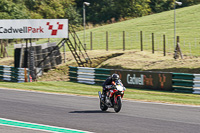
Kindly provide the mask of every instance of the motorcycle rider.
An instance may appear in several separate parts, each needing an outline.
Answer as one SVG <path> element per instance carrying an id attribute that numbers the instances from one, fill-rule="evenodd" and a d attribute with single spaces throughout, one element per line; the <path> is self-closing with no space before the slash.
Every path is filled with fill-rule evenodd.
<path id="1" fill-rule="evenodd" d="M 119 80 L 119 75 L 114 73 L 114 74 L 111 75 L 113 76 L 108 77 L 104 82 L 102 86 L 103 88 L 102 93 L 102 97 L 104 100 L 106 92 L 108 89 L 106 86 L 108 85 L 112 85 L 112 81 L 116 81 L 117 80 L 122 83 L 120 79 Z M 125 90 L 125 87 L 124 88 Z"/>

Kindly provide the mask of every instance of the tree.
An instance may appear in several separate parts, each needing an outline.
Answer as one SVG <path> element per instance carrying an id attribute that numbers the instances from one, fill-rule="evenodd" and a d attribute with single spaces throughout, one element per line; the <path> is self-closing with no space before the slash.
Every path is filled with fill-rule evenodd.
<path id="1" fill-rule="evenodd" d="M 132 0 L 131 7 L 130 13 L 131 12 L 129 16 L 134 17 L 139 17 L 144 16 L 149 14 L 151 10 L 149 6 L 149 2 L 151 1 L 148 0 Z"/>
<path id="2" fill-rule="evenodd" d="M 131 17 L 137 17 L 149 14 L 150 10 L 150 8 L 148 4 L 149 0 L 94 0 L 88 0 L 86 1 L 90 3 L 90 5 L 91 6 L 87 7 L 87 18 L 90 22 L 97 23 L 106 22 L 112 19 L 113 18 L 117 19 L 116 20 L 120 18 Z M 75 0 L 77 4 L 78 9 L 82 12 L 83 4 L 84 1 L 80 0 Z"/>
<path id="3" fill-rule="evenodd" d="M 181 3 L 182 1 L 182 7 L 191 6 L 192 5 L 199 4 L 200 2 L 200 0 L 180 0 Z"/>
<path id="4" fill-rule="evenodd" d="M 153 13 L 158 13 L 164 11 L 171 10 L 173 8 L 174 4 L 174 0 L 150 0 L 149 4 L 151 9 Z"/>
<path id="5" fill-rule="evenodd" d="M 72 7 L 69 5 L 75 5 L 75 2 L 72 0 L 24 0 L 26 5 L 28 9 L 30 9 L 31 14 L 31 18 L 45 18 L 45 19 L 64 18 L 67 16 L 66 11 L 69 7 L 71 11 Z M 77 14 L 77 12 L 75 13 L 76 10 L 74 9 L 73 13 Z"/>
<path id="6" fill-rule="evenodd" d="M 18 5 L 16 2 L 16 4 L 11 1 L 13 0 L 1 0 L 0 3 L 0 19 L 25 19 L 30 18 L 30 15 L 27 9 L 24 5 L 19 3 Z"/>
<path id="7" fill-rule="evenodd" d="M 76 26 L 81 25 L 82 19 L 81 15 L 77 12 L 75 7 L 70 4 L 68 8 L 66 8 L 65 13 L 65 18 L 69 19 L 69 24 L 76 25 Z"/>
<path id="8" fill-rule="evenodd" d="M 59 18 L 63 18 L 64 16 L 64 12 L 62 3 L 61 5 L 60 2 L 56 0 L 37 0 L 34 7 L 37 13 L 41 14 L 43 17 L 44 18 L 50 19 Z"/>

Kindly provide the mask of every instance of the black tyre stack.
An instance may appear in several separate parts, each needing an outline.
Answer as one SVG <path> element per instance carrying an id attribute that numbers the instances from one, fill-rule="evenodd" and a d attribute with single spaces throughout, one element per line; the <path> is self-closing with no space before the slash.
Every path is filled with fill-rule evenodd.
<path id="1" fill-rule="evenodd" d="M 56 44 L 57 43 L 45 43 L 47 44 L 42 44 L 32 45 L 32 47 L 31 48 L 29 43 L 27 51 L 26 53 L 26 48 L 24 43 L 23 46 L 23 50 L 22 49 L 22 47 L 17 44 L 19 46 L 15 48 L 15 58 L 14 63 L 16 68 L 20 67 L 20 61 L 21 63 L 21 67 L 23 68 L 27 66 L 32 72 L 30 71 L 31 74 L 33 79 L 37 77 L 36 71 L 35 73 L 36 68 L 40 68 L 45 71 L 48 71 L 49 69 L 54 68 L 58 65 L 62 63 L 62 59 L 61 54 L 59 48 Z M 23 52 L 21 56 L 21 52 L 22 50 Z M 26 54 L 29 57 L 25 57 Z M 21 58 L 23 59 L 20 59 Z"/>
<path id="2" fill-rule="evenodd" d="M 56 49 L 55 58 L 56 56 L 55 60 L 57 65 L 62 63 L 62 57 L 59 49 L 57 45 L 55 49 Z"/>
<path id="3" fill-rule="evenodd" d="M 40 46 L 36 46 L 35 49 L 35 53 L 36 63 L 36 67 L 42 68 L 43 66 L 42 62 L 41 61 L 43 60 L 42 55 L 42 47 Z"/>
<path id="4" fill-rule="evenodd" d="M 14 62 L 14 66 L 18 68 L 20 66 L 19 63 L 20 65 L 20 60 L 21 48 L 15 48 L 14 53 L 14 60 L 15 58 Z"/>
<path id="5" fill-rule="evenodd" d="M 29 65 L 30 75 L 31 75 L 33 80 L 37 79 L 36 78 L 36 70 L 35 66 L 36 62 L 35 57 L 36 53 L 35 52 L 35 47 L 29 47 Z"/>

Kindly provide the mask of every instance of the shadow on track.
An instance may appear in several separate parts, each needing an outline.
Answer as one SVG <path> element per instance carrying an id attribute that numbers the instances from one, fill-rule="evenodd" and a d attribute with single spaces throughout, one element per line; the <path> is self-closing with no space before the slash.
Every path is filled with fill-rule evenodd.
<path id="1" fill-rule="evenodd" d="M 96 110 L 88 110 L 84 111 L 72 111 L 68 113 L 115 113 L 113 112 L 106 111 Z"/>

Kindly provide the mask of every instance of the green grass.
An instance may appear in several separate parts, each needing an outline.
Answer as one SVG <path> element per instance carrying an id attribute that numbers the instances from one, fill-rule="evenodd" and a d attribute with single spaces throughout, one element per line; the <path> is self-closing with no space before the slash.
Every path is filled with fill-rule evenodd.
<path id="1" fill-rule="evenodd" d="M 107 25 L 96 27 L 98 28 L 93 28 L 86 30 L 86 39 L 87 49 L 90 49 L 90 32 L 92 32 L 93 49 L 99 50 L 106 49 L 106 31 L 108 31 L 108 38 L 109 50 L 116 50 L 123 49 L 123 31 L 125 31 L 125 41 L 127 50 L 132 49 L 140 49 L 140 31 L 143 31 L 143 49 L 151 51 L 152 43 L 152 33 L 154 33 L 154 37 L 155 49 L 157 51 L 163 51 L 163 35 L 167 36 L 166 37 L 166 48 L 167 52 L 174 52 L 174 10 L 170 10 L 172 11 L 168 11 L 156 14 L 146 16 L 125 21 Z M 183 54 L 188 55 L 200 55 L 200 35 L 199 37 L 200 29 L 200 5 L 196 5 L 188 7 L 176 9 L 176 35 L 180 37 L 180 43 L 181 49 Z M 77 32 L 79 37 L 83 44 L 83 31 L 79 31 L 81 32 Z"/>
<path id="2" fill-rule="evenodd" d="M 7 88 L 11 88 L 27 90 L 39 91 L 46 92 L 59 93 L 63 93 L 81 95 L 85 95 L 94 96 L 98 97 L 98 91 L 101 91 L 101 86 L 93 85 L 89 85 L 71 82 L 55 81 L 51 81 L 53 82 L 42 82 L 22 83 L 16 83 L 4 82 L 0 82 L 0 87 Z M 190 94 L 177 93 L 149 90 L 128 88 L 125 92 L 125 94 L 124 98 L 127 99 L 137 100 L 141 101 L 158 102 L 166 103 L 179 104 L 196 105 L 200 105 L 200 95 Z"/>
<path id="3" fill-rule="evenodd" d="M 154 33 L 155 49 L 157 51 L 163 51 L 163 35 L 167 36 L 166 37 L 166 48 L 167 52 L 174 52 L 174 10 L 170 10 L 172 11 L 168 11 L 156 14 L 150 15 L 121 22 L 110 24 L 89 29 L 86 30 L 86 39 L 87 49 L 90 49 L 90 31 L 93 35 L 93 49 L 98 50 L 106 49 L 106 31 L 108 31 L 108 36 L 109 50 L 118 50 L 123 48 L 123 31 L 125 31 L 125 37 L 126 49 L 140 49 L 140 31 L 143 31 L 143 49 L 150 51 L 152 46 L 152 33 Z M 199 37 L 200 29 L 200 4 L 188 7 L 176 9 L 176 35 L 180 37 L 180 42 L 182 53 L 186 55 L 191 55 L 200 56 L 200 35 Z M 83 31 L 77 32 L 77 33 L 83 45 Z M 36 43 L 40 44 L 47 43 L 48 39 L 41 39 Z M 50 39 L 51 42 L 58 42 L 62 39 Z M 66 48 L 67 52 L 70 49 Z"/>
<path id="4" fill-rule="evenodd" d="M 106 42 L 105 44 L 106 37 L 106 30 L 109 34 L 109 49 L 122 49 L 123 40 L 122 39 L 122 32 L 125 31 L 126 33 L 126 49 L 140 49 L 140 31 L 143 31 L 143 41 L 145 50 L 151 50 L 151 44 L 152 46 L 151 38 L 151 34 L 154 33 L 155 39 L 155 49 L 162 52 L 163 46 L 163 35 L 165 34 L 166 38 L 167 52 L 173 52 L 174 42 L 174 10 L 170 10 L 172 11 L 168 11 L 139 18 L 129 20 L 122 22 L 111 24 L 96 28 L 90 29 L 86 31 L 86 36 L 88 36 L 86 41 L 89 46 L 90 40 L 89 35 L 91 31 L 93 34 L 93 44 L 94 49 L 106 49 Z M 176 9 L 176 35 L 180 37 L 180 41 L 181 47 L 183 54 L 190 54 L 191 51 L 193 55 L 199 55 L 200 45 L 200 38 L 199 34 L 200 30 L 200 5 L 196 5 L 194 6 Z M 79 34 L 82 38 L 82 32 L 79 32 Z"/>

